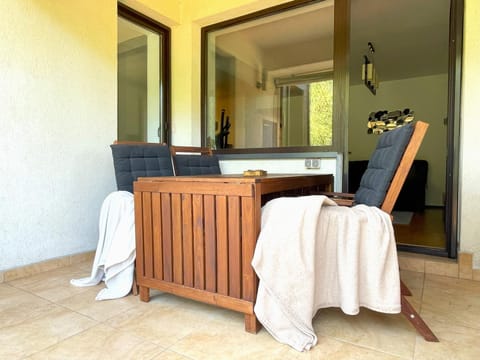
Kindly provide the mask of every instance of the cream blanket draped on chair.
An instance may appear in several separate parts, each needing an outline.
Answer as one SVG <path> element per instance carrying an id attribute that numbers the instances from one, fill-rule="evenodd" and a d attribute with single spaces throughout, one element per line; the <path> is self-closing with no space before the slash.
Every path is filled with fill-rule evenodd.
<path id="1" fill-rule="evenodd" d="M 80 287 L 96 285 L 104 280 L 106 287 L 97 294 L 96 300 L 105 300 L 119 298 L 128 295 L 132 288 L 134 272 L 135 250 L 134 197 L 130 192 L 124 191 L 116 191 L 107 196 L 102 205 L 99 221 L 99 237 L 95 256 L 90 277 L 70 280 L 72 285 Z"/>
<path id="2" fill-rule="evenodd" d="M 270 201 L 263 207 L 261 229 L 252 264 L 260 280 L 255 310 L 256 316 L 273 337 L 299 351 L 309 350 L 318 341 L 313 329 L 312 320 L 318 309 L 328 307 L 339 307 L 347 314 L 358 314 L 360 305 L 383 313 L 397 313 L 401 312 L 399 270 L 393 229 L 389 215 L 377 208 L 360 205 L 351 208 L 338 206 L 324 195 L 289 198 L 280 198 Z"/>

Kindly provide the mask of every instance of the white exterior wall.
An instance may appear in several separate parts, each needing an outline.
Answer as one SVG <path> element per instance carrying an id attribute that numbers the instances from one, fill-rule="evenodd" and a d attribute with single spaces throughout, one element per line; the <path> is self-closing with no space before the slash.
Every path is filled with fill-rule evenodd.
<path id="1" fill-rule="evenodd" d="M 0 1 L 0 133 L 0 161 L 2 172 L 0 179 L 0 271 L 67 255 L 95 249 L 98 238 L 98 215 L 102 200 L 115 186 L 111 154 L 109 146 L 116 137 L 116 21 L 116 0 L 95 1 L 16 0 L 12 1 Z"/>
<path id="2" fill-rule="evenodd" d="M 480 1 L 474 0 L 465 0 L 464 44 L 462 86 L 461 131 L 460 148 L 461 154 L 459 182 L 460 186 L 460 218 L 459 222 L 460 228 L 460 251 L 473 253 L 474 268 L 480 269 L 480 222 L 479 218 L 480 210 L 480 168 L 479 164 L 480 154 L 479 136 L 480 132 L 480 118 L 478 110 L 480 87 L 480 24 L 478 20 L 480 15 Z"/>
<path id="3" fill-rule="evenodd" d="M 0 1 L 0 137 L 0 161 L 2 172 L 0 183 L 0 271 L 58 257 L 95 249 L 97 241 L 98 212 L 105 196 L 115 188 L 114 176 L 109 145 L 116 137 L 116 0 L 74 0 L 64 1 L 46 0 Z M 285 2 L 281 0 L 188 0 L 184 1 L 122 0 L 127 4 L 172 27 L 172 102 L 173 140 L 174 144 L 195 145 L 200 143 L 200 31 L 202 26 Z M 461 132 L 460 215 L 460 251 L 474 252 L 474 267 L 480 268 L 480 227 L 477 215 L 480 211 L 480 192 L 477 181 L 480 177 L 478 136 L 480 129 L 477 103 L 480 83 L 480 1 L 465 0 L 465 26 Z"/>

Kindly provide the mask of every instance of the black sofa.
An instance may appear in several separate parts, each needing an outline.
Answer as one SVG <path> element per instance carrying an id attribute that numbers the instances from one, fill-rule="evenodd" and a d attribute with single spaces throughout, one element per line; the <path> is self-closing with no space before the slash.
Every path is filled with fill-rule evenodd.
<path id="1" fill-rule="evenodd" d="M 425 197 L 428 172 L 428 162 L 425 160 L 414 160 L 414 161 L 394 207 L 394 210 L 401 211 L 423 212 L 425 208 Z M 348 193 L 355 193 L 359 186 L 361 178 L 366 169 L 368 164 L 368 160 L 349 161 L 348 184 Z"/>

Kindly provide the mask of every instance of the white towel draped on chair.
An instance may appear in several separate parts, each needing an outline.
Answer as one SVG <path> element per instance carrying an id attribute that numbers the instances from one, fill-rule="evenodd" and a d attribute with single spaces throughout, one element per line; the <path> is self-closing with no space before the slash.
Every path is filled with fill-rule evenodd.
<path id="1" fill-rule="evenodd" d="M 125 296 L 131 291 L 133 282 L 135 254 L 135 235 L 134 212 L 134 203 L 133 194 L 126 191 L 118 191 L 112 193 L 107 196 L 102 205 L 99 221 L 99 238 L 91 274 L 90 277 L 78 279 L 72 279 L 71 284 L 77 286 L 93 286 L 104 280 L 106 287 L 97 294 L 96 300 L 103 300 L 119 298 Z"/>
<path id="2" fill-rule="evenodd" d="M 317 338 L 313 329 L 312 320 L 318 308 L 339 307 L 347 314 L 358 314 L 360 306 L 387 313 L 397 313 L 401 312 L 399 270 L 393 229 L 389 215 L 374 207 L 359 205 L 352 208 L 338 206 L 325 196 L 306 196 L 293 198 L 278 198 L 267 203 L 262 210 L 261 229 L 252 264 L 260 280 L 255 311 L 257 318 L 278 341 L 285 343 L 300 351 L 308 350 L 317 343 Z"/>

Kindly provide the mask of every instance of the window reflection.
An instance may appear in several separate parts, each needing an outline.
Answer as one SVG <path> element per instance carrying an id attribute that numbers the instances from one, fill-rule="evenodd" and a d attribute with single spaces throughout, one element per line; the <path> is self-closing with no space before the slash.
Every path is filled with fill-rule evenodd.
<path id="1" fill-rule="evenodd" d="M 327 0 L 269 16 L 233 25 L 214 27 L 207 32 L 204 48 L 206 52 L 205 76 L 206 90 L 205 135 L 207 145 L 218 148 L 260 148 L 294 146 L 332 146 L 333 30 L 333 0 Z"/>

